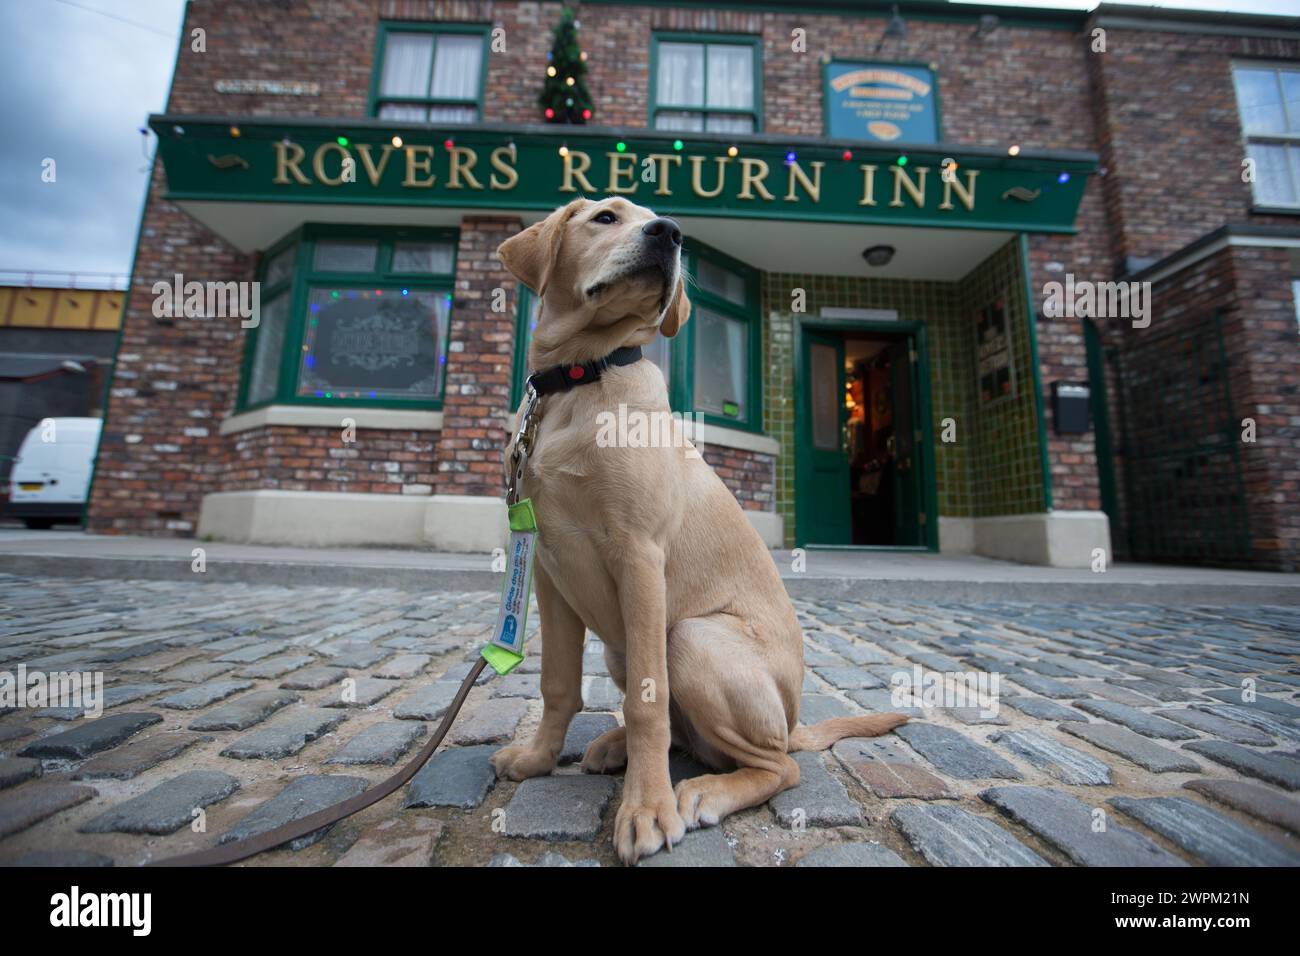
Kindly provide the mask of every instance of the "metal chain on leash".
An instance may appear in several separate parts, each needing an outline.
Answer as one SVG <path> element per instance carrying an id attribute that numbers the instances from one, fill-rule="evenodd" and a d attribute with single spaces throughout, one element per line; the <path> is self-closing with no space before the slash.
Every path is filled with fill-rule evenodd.
<path id="1" fill-rule="evenodd" d="M 507 507 L 512 506 L 518 502 L 518 487 L 522 480 L 527 461 L 531 452 L 537 424 L 534 417 L 540 398 L 530 376 L 526 383 L 526 399 L 517 434 L 512 448 L 506 482 L 506 495 Z"/>

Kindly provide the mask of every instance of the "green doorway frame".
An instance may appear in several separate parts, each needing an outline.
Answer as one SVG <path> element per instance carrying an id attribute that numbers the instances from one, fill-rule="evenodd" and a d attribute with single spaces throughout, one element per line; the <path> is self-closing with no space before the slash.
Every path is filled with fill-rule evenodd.
<path id="1" fill-rule="evenodd" d="M 845 318 L 806 317 L 794 315 L 793 331 L 795 428 L 795 546 L 822 550 L 938 552 L 939 546 L 937 496 L 930 386 L 931 380 L 925 323 L 913 321 Z M 916 357 L 914 367 L 917 383 L 918 406 L 915 411 L 920 421 L 921 434 L 916 453 L 922 472 L 921 524 L 924 544 L 918 545 L 805 545 L 801 530 L 801 515 L 806 513 L 809 444 L 807 438 L 811 426 L 807 398 L 807 373 L 803 360 L 804 329 L 847 334 L 876 334 L 904 337 Z"/>

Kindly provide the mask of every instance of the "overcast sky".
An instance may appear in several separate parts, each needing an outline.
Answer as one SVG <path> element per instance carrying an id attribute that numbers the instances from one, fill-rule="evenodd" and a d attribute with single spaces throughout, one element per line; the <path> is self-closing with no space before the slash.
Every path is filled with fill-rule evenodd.
<path id="1" fill-rule="evenodd" d="M 185 3 L 181 0 L 0 0 L 0 86 L 6 132 L 0 143 L 0 279 L 12 282 L 15 270 L 126 274 L 129 270 L 149 164 L 140 130 L 149 114 L 164 109 Z M 1182 0 L 1160 6 L 1300 15 L 1300 0 Z M 1086 9 L 1096 6 L 1095 0 L 1022 0 L 1008 5 Z M 43 160 L 54 159 L 55 182 L 42 182 Z"/>

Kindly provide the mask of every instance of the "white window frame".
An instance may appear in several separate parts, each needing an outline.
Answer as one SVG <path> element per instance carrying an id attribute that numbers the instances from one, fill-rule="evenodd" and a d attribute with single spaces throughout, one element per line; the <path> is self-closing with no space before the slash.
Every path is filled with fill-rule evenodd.
<path id="1" fill-rule="evenodd" d="M 1281 73 L 1294 73 L 1300 76 L 1300 64 L 1293 61 L 1274 62 L 1242 60 L 1231 63 L 1234 98 L 1237 94 L 1236 74 L 1238 70 L 1270 71 L 1275 75 L 1286 131 L 1279 133 L 1251 133 L 1246 129 L 1241 100 L 1237 99 L 1238 115 L 1245 155 L 1249 157 L 1249 148 L 1255 144 L 1284 147 L 1286 151 L 1287 169 L 1291 177 L 1295 201 L 1291 203 L 1280 203 L 1275 200 L 1261 198 L 1257 190 L 1258 176 L 1250 183 L 1255 204 L 1260 207 L 1300 211 L 1300 116 L 1292 117 L 1288 111 L 1284 88 L 1281 82 Z"/>

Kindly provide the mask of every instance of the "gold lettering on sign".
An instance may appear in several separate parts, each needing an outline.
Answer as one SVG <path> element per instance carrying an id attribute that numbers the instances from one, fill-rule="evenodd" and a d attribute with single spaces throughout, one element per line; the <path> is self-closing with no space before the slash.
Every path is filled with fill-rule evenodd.
<path id="1" fill-rule="evenodd" d="M 406 174 L 402 184 L 405 187 L 431 188 L 437 178 L 431 171 L 433 147 L 428 145 L 405 146 Z M 416 180 L 416 172 L 429 174 L 426 180 Z M 417 161 L 417 155 L 423 156 Z"/>
<path id="2" fill-rule="evenodd" d="M 655 195 L 668 196 L 672 195 L 669 183 L 669 176 L 668 167 L 670 162 L 677 167 L 681 167 L 682 157 L 678 154 L 663 154 L 653 153 L 648 155 L 647 159 L 654 161 L 657 167 L 656 174 L 658 185 L 654 193 Z"/>
<path id="3" fill-rule="evenodd" d="M 637 191 L 636 176 L 636 166 L 637 156 L 633 153 L 610 152 L 606 154 L 609 160 L 608 192 L 616 194 L 633 194 Z M 629 185 L 623 185 L 620 180 L 627 179 Z"/>
<path id="4" fill-rule="evenodd" d="M 701 180 L 701 169 L 707 158 L 698 156 L 690 156 L 692 183 L 692 190 L 695 195 L 701 198 L 712 198 L 717 196 L 723 191 L 725 183 L 726 166 L 730 161 L 729 157 L 715 157 L 715 162 L 717 166 L 717 187 L 711 191 L 704 190 Z"/>
<path id="5" fill-rule="evenodd" d="M 507 147 L 499 147 L 490 154 L 490 162 L 495 171 L 490 176 L 489 180 L 491 189 L 496 190 L 509 190 L 514 188 L 519 180 L 519 175 L 512 165 L 516 159 L 516 148 L 512 145 Z M 496 171 L 506 175 L 507 179 L 503 180 L 498 179 Z M 508 157 L 510 164 L 505 163 Z"/>
<path id="6" fill-rule="evenodd" d="M 320 145 L 314 152 L 312 164 L 317 179 L 323 184 L 329 186 L 340 186 L 343 181 L 342 166 L 350 157 L 349 151 L 340 144 L 333 142 L 327 142 Z M 331 151 L 339 153 L 341 166 L 339 176 L 332 178 L 325 171 L 324 160 L 326 153 Z"/>
<path id="7" fill-rule="evenodd" d="M 813 203 L 819 203 L 821 171 L 826 163 L 815 160 L 812 164 L 813 176 L 811 182 L 797 161 L 789 164 L 788 187 L 787 193 L 784 199 L 791 202 L 799 201 L 795 191 L 796 181 L 806 192 Z"/>
<path id="8" fill-rule="evenodd" d="M 737 198 L 741 199 L 752 200 L 754 196 L 751 187 L 756 188 L 763 198 L 770 201 L 775 199 L 763 184 L 771 169 L 764 160 L 744 158 L 741 161 L 741 188 Z M 755 174 L 752 170 L 759 170 Z"/>
<path id="9" fill-rule="evenodd" d="M 378 187 L 391 157 L 393 150 L 392 146 L 385 144 L 382 148 L 378 165 L 376 166 L 371 155 L 371 145 L 358 143 L 356 147 L 367 176 L 372 186 Z"/>
<path id="10" fill-rule="evenodd" d="M 478 157 L 475 151 L 467 147 L 453 146 L 450 152 L 450 165 L 447 185 L 447 189 L 458 189 L 463 188 L 459 178 L 463 175 L 471 189 L 480 190 L 484 188 L 471 171 L 477 163 Z"/>
<path id="11" fill-rule="evenodd" d="M 943 202 L 937 207 L 941 210 L 949 210 L 954 208 L 951 198 L 954 191 L 959 200 L 968 211 L 973 211 L 976 181 L 979 170 L 967 170 L 967 184 L 965 188 L 957 181 L 955 176 L 950 180 L 945 178 L 944 185 Z"/>
<path id="12" fill-rule="evenodd" d="M 305 150 L 298 143 L 278 141 L 274 145 L 276 153 L 276 174 L 273 180 L 273 184 L 291 184 L 288 176 L 291 172 L 295 180 L 302 185 L 311 185 L 310 180 L 299 170 L 299 164 L 305 159 Z"/>
<path id="13" fill-rule="evenodd" d="M 577 188 L 573 184 L 574 180 L 578 181 L 586 192 L 593 193 L 598 192 L 587 179 L 585 173 L 590 169 L 591 159 L 587 153 L 575 150 L 570 150 L 562 156 L 563 164 L 563 181 L 559 191 L 566 192 L 576 192 Z"/>
<path id="14" fill-rule="evenodd" d="M 874 195 L 875 174 L 878 167 L 875 165 L 859 165 L 864 174 L 864 181 L 863 196 L 857 205 L 873 206 L 877 205 Z"/>
<path id="15" fill-rule="evenodd" d="M 889 205 L 893 207 L 900 207 L 904 205 L 901 198 L 901 191 L 905 190 L 918 208 L 924 208 L 927 175 L 929 170 L 925 167 L 917 167 L 919 183 L 914 183 L 908 175 L 904 167 L 896 165 L 890 167 L 894 177 L 893 197 Z"/>

